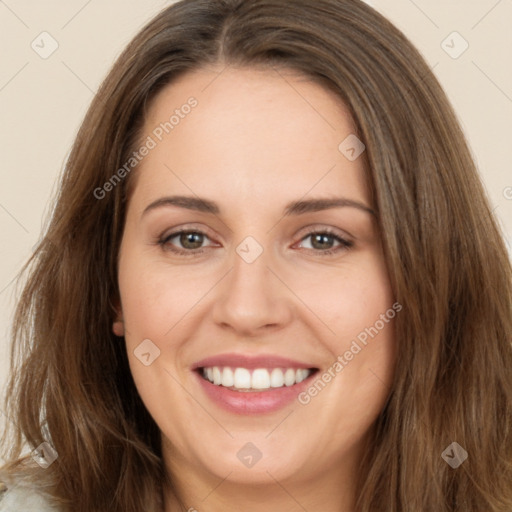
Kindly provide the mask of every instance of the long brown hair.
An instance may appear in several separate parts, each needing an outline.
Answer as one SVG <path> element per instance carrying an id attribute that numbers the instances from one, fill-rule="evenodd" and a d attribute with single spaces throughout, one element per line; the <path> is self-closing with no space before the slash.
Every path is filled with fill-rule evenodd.
<path id="1" fill-rule="evenodd" d="M 294 69 L 329 88 L 348 106 L 366 148 L 365 161 L 395 299 L 404 307 L 395 324 L 398 349 L 396 372 L 389 400 L 376 423 L 374 438 L 363 462 L 356 507 L 359 512 L 398 511 L 475 512 L 512 510 L 512 272 L 506 249 L 492 215 L 464 137 L 446 95 L 423 59 L 403 34 L 377 12 L 358 0 L 185 0 L 166 8 L 137 35 L 118 59 L 92 102 L 70 154 L 45 237 L 25 267 L 26 284 L 20 297 L 13 326 L 13 366 L 6 404 L 16 428 L 3 442 L 10 472 L 31 469 L 27 459 L 20 459 L 25 439 L 33 448 L 48 440 L 58 453 L 58 459 L 45 470 L 36 467 L 39 481 L 55 498 L 75 511 L 160 511 L 165 473 L 161 457 L 159 430 L 141 402 L 130 373 L 124 343 L 111 332 L 118 292 L 117 260 L 132 174 L 99 200 L 95 194 L 130 157 L 144 121 L 145 108 L 157 92 L 186 71 L 213 64 Z M 441 455 L 455 441 L 469 454 L 467 460 L 454 470 Z"/>

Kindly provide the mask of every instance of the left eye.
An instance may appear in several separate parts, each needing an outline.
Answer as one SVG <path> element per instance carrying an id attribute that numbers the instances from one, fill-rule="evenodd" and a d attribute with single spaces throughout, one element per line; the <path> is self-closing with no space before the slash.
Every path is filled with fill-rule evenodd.
<path id="1" fill-rule="evenodd" d="M 303 248 L 324 251 L 336 250 L 336 248 L 348 248 L 352 246 L 350 242 L 338 236 L 331 233 L 325 232 L 314 232 L 307 235 L 303 238 L 301 242 L 310 239 L 309 246 Z M 335 243 L 339 244 L 335 247 L 333 246 Z"/>

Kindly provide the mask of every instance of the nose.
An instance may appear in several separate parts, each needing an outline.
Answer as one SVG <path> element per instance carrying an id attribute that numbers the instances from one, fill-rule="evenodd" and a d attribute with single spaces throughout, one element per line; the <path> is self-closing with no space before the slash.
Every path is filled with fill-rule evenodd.
<path id="1" fill-rule="evenodd" d="M 293 310 L 292 295 L 280 279 L 276 276 L 276 272 L 268 266 L 270 262 L 265 251 L 254 262 L 249 263 L 235 253 L 231 270 L 218 286 L 213 309 L 213 318 L 216 324 L 224 329 L 230 329 L 240 336 L 249 337 L 261 336 L 264 332 L 279 330 L 288 325 L 292 318 Z"/>

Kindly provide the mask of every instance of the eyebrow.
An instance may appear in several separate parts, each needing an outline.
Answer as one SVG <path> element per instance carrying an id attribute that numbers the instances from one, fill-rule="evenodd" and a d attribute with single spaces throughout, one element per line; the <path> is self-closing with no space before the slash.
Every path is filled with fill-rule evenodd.
<path id="1" fill-rule="evenodd" d="M 317 199 L 300 200 L 289 203 L 284 210 L 284 216 L 290 216 L 322 211 L 333 208 L 348 207 L 356 208 L 375 216 L 375 211 L 359 201 L 345 198 L 315 198 Z M 143 211 L 142 216 L 155 209 L 167 206 L 175 206 L 190 210 L 218 215 L 221 212 L 219 206 L 213 201 L 203 198 L 188 196 L 181 196 L 177 195 L 160 198 L 148 205 Z"/>

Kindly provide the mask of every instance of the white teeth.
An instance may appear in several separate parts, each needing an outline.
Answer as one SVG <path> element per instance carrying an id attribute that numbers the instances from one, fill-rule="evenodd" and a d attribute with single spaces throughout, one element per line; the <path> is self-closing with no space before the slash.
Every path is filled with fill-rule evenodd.
<path id="1" fill-rule="evenodd" d="M 284 375 L 284 383 L 286 386 L 290 386 L 294 384 L 295 382 L 296 372 L 294 369 L 288 368 L 290 369 L 287 369 Z"/>
<path id="2" fill-rule="evenodd" d="M 232 387 L 234 384 L 234 376 L 233 372 L 230 367 L 226 367 L 223 369 L 222 376 L 222 381 L 221 385 L 225 387 Z"/>
<path id="3" fill-rule="evenodd" d="M 270 387 L 270 377 L 269 372 L 265 369 L 257 369 L 253 371 L 251 383 L 253 389 L 266 389 Z"/>
<path id="4" fill-rule="evenodd" d="M 311 370 L 305 369 L 296 369 L 290 368 L 286 369 L 276 368 L 270 370 L 263 368 L 254 369 L 252 371 L 245 368 L 217 367 L 213 367 L 203 368 L 202 374 L 205 379 L 216 385 L 243 390 L 253 389 L 256 390 L 264 390 L 297 384 L 303 381 L 311 374 Z"/>
<path id="5" fill-rule="evenodd" d="M 234 375 L 234 387 L 241 389 L 247 389 L 251 388 L 251 375 L 250 371 L 244 368 L 236 368 Z"/>
<path id="6" fill-rule="evenodd" d="M 213 367 L 213 383 L 216 385 L 220 385 L 222 380 L 222 376 L 219 368 L 217 367 Z"/>
<path id="7" fill-rule="evenodd" d="M 296 383 L 299 383 L 306 379 L 308 375 L 308 370 L 298 369 L 296 373 Z"/>
<path id="8" fill-rule="evenodd" d="M 274 368 L 270 376 L 270 383 L 271 387 L 275 388 L 282 387 L 284 384 L 284 378 L 282 369 Z"/>

